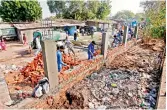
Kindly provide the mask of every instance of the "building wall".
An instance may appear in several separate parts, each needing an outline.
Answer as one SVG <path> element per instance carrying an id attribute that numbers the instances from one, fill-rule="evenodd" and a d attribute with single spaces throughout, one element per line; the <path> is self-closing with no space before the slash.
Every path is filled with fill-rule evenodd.
<path id="1" fill-rule="evenodd" d="M 41 32 L 42 35 L 43 29 L 33 29 L 21 30 L 17 29 L 18 39 L 19 37 L 20 42 L 24 43 L 23 42 L 23 35 L 24 33 L 27 38 L 27 42 L 32 42 L 33 40 L 33 33 L 37 31 L 40 32 Z M 49 28 L 47 29 L 45 30 L 47 31 L 51 29 Z M 47 32 L 44 34 L 49 34 Z"/>

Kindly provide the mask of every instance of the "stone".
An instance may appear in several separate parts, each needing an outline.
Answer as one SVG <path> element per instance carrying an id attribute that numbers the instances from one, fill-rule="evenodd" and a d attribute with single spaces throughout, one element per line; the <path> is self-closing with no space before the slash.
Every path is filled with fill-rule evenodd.
<path id="1" fill-rule="evenodd" d="M 102 105 L 98 107 L 97 106 L 97 110 L 105 110 L 107 107 L 103 105 Z"/>
<path id="2" fill-rule="evenodd" d="M 14 101 L 12 100 L 9 101 L 5 103 L 6 106 L 10 106 L 14 104 Z"/>
<path id="3" fill-rule="evenodd" d="M 140 72 L 144 72 L 145 71 L 141 68 L 140 67 L 138 71 Z"/>
<path id="4" fill-rule="evenodd" d="M 94 104 L 90 102 L 88 105 L 90 109 L 94 109 Z"/>
<path id="5" fill-rule="evenodd" d="M 17 70 L 17 69 L 16 65 L 12 65 L 11 68 L 13 70 Z"/>
<path id="6" fill-rule="evenodd" d="M 134 95 L 130 92 L 129 91 L 128 96 L 132 97 Z"/>
<path id="7" fill-rule="evenodd" d="M 5 70 L 4 73 L 6 74 L 10 72 L 10 70 Z"/>
<path id="8" fill-rule="evenodd" d="M 7 69 L 6 68 L 6 65 L 0 65 L 0 69 L 3 70 Z"/>
<path id="9" fill-rule="evenodd" d="M 113 88 L 112 91 L 113 94 L 116 95 L 119 93 L 119 89 L 117 88 Z"/>

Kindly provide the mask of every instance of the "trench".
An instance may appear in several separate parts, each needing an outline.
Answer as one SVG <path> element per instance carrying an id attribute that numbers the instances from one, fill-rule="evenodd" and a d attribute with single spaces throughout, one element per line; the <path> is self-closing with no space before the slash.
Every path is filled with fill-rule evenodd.
<path id="1" fill-rule="evenodd" d="M 160 83 L 160 79 L 162 72 L 162 64 L 164 56 L 163 52 L 164 46 L 161 41 L 152 41 L 151 43 L 145 44 L 141 43 L 133 47 L 126 52 L 117 56 L 111 63 L 108 67 L 103 67 L 97 72 L 92 73 L 92 74 L 84 79 L 80 82 L 76 84 L 71 88 L 66 91 L 67 95 L 59 101 L 55 101 L 49 108 L 60 109 L 123 109 L 152 109 L 156 108 L 157 98 Z"/>

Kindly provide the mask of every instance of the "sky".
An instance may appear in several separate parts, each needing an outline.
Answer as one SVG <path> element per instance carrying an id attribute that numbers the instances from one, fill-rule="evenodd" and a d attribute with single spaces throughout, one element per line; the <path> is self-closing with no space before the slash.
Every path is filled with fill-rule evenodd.
<path id="1" fill-rule="evenodd" d="M 129 10 L 133 12 L 134 13 L 142 12 L 142 8 L 140 6 L 140 2 L 144 0 L 112 0 L 111 6 L 112 4 L 111 13 L 110 15 L 112 16 L 115 15 L 118 11 L 127 10 Z M 51 14 L 48 7 L 46 1 L 48 0 L 37 0 L 39 1 L 42 8 L 43 14 L 42 14 L 43 16 L 41 17 L 45 18 L 50 16 L 54 16 L 54 14 Z"/>

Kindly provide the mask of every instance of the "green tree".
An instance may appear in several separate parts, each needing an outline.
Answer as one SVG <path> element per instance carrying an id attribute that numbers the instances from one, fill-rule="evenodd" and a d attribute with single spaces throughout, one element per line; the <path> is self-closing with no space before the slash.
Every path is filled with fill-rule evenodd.
<path id="1" fill-rule="evenodd" d="M 60 1 L 56 1 L 48 0 L 47 5 L 48 3 L 49 8 L 51 13 L 56 13 L 57 19 L 59 16 L 58 17 L 59 11 L 62 15 L 62 18 L 69 19 L 81 20 L 94 19 L 103 19 L 107 17 L 110 13 L 110 8 L 111 8 L 110 4 L 110 0 L 96 1 L 90 1 L 78 0 L 74 0 L 70 1 L 72 0 Z M 62 4 L 61 6 L 59 5 Z"/>
<path id="2" fill-rule="evenodd" d="M 115 16 L 112 17 L 115 19 L 120 19 L 124 20 L 133 19 L 135 16 L 136 15 L 132 12 L 128 10 L 125 10 L 117 12 Z"/>
<path id="3" fill-rule="evenodd" d="M 0 17 L 4 20 L 2 21 L 11 22 L 28 21 L 34 21 L 42 18 L 42 8 L 41 8 L 39 3 L 35 0 L 31 0 L 31 1 L 29 0 L 25 1 L 15 0 L 11 1 L 3 0 L 1 1 L 0 10 Z"/>
<path id="4" fill-rule="evenodd" d="M 51 13 L 55 13 L 57 18 L 61 18 L 63 13 L 64 10 L 65 12 L 65 3 L 66 5 L 65 1 L 58 1 L 52 0 L 48 0 L 47 3 L 47 4 L 49 7 L 49 9 Z"/>
<path id="5" fill-rule="evenodd" d="M 136 13 L 135 15 L 135 19 L 139 22 L 143 21 L 141 20 L 145 18 L 145 17 L 144 13 Z"/>
<path id="6" fill-rule="evenodd" d="M 105 19 L 107 15 L 108 16 L 110 14 L 111 6 L 111 1 L 109 0 L 105 0 L 107 1 L 102 1 L 99 7 L 98 8 L 97 14 L 96 15 L 98 19 Z"/>
<path id="7" fill-rule="evenodd" d="M 147 25 L 145 31 L 145 35 L 147 36 L 151 36 L 155 38 L 164 37 L 165 30 L 166 26 L 166 2 L 164 1 L 143 1 L 145 2 L 141 2 L 141 6 L 144 8 L 146 19 L 147 17 Z"/>

